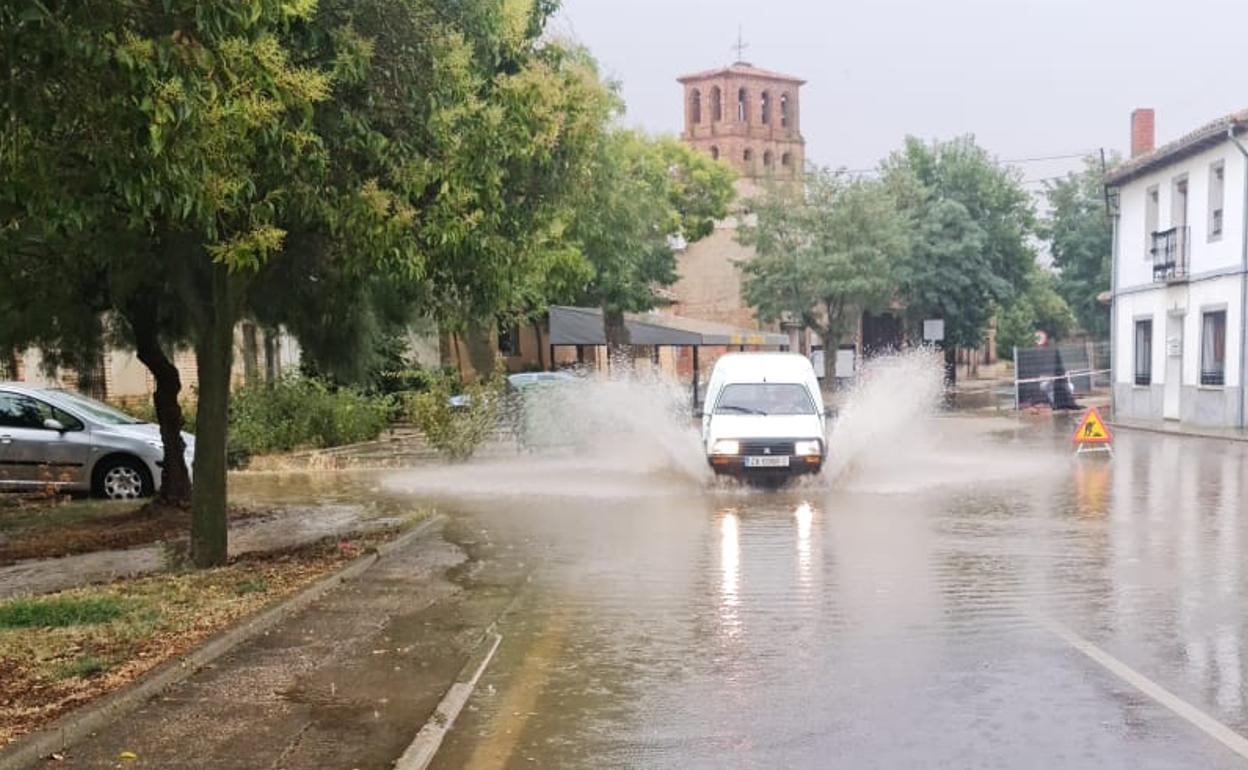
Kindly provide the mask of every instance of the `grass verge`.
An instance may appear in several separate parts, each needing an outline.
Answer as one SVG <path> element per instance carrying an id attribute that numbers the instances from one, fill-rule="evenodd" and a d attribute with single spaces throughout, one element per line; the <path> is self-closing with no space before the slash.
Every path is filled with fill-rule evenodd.
<path id="1" fill-rule="evenodd" d="M 0 630 L 32 628 L 56 628 L 107 623 L 119 619 L 126 611 L 125 603 L 114 596 L 82 597 L 59 596 L 39 599 L 16 599 L 0 605 Z"/>
<path id="2" fill-rule="evenodd" d="M 365 551 L 397 536 L 405 528 L 400 527 L 351 539 L 335 538 L 292 550 L 240 557 L 224 568 L 200 571 L 180 570 L 70 590 L 39 599 L 17 599 L 0 602 L 0 618 L 13 618 L 8 626 L 0 619 L 0 751 L 19 736 L 38 729 L 65 713 L 124 686 L 156 666 L 187 651 L 238 620 L 332 572 Z"/>

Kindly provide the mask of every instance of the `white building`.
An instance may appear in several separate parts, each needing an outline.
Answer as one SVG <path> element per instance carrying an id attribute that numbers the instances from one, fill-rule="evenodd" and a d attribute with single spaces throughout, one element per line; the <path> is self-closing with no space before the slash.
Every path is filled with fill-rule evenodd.
<path id="1" fill-rule="evenodd" d="M 1174 420 L 1197 426 L 1245 427 L 1245 303 L 1248 281 L 1248 146 L 1242 143 L 1248 130 L 1248 111 L 1228 115 L 1160 148 L 1154 148 L 1154 111 L 1137 109 L 1132 115 L 1132 158 L 1107 176 L 1107 184 L 1118 193 L 1118 214 L 1115 220 L 1113 271 L 1113 398 L 1116 417 L 1131 420 Z"/>

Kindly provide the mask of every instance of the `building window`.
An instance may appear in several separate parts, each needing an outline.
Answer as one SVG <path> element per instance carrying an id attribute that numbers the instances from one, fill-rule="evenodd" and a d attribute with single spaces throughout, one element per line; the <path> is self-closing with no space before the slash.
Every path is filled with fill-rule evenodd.
<path id="1" fill-rule="evenodd" d="M 717 122 L 722 121 L 723 110 L 722 107 L 722 92 L 719 86 L 714 86 L 711 92 L 711 116 L 712 122 Z"/>
<path id="2" fill-rule="evenodd" d="M 748 108 L 748 94 L 746 88 L 740 88 L 738 92 L 737 115 L 738 121 L 743 123 L 748 122 L 749 109 Z"/>
<path id="3" fill-rule="evenodd" d="M 792 156 L 790 152 L 786 152 L 782 154 L 781 161 L 781 165 L 786 168 L 791 168 L 793 164 L 792 160 Z"/>
<path id="4" fill-rule="evenodd" d="M 1151 384 L 1152 354 L 1152 323 L 1151 319 L 1135 321 L 1135 356 L 1134 365 L 1136 385 L 1146 386 Z"/>
<path id="5" fill-rule="evenodd" d="M 720 156 L 720 151 L 718 146 L 711 146 L 710 151 L 711 156 L 713 160 L 719 160 Z"/>
<path id="6" fill-rule="evenodd" d="M 702 106 L 701 104 L 702 100 L 700 89 L 692 89 L 690 100 L 691 114 L 691 124 L 700 124 L 702 121 L 702 114 L 701 116 Z"/>
<path id="7" fill-rule="evenodd" d="M 1201 385 L 1221 386 L 1225 384 L 1226 310 L 1205 312 L 1202 316 L 1201 377 Z"/>
<path id="8" fill-rule="evenodd" d="M 780 124 L 782 128 L 788 128 L 790 124 L 790 116 L 789 95 L 786 93 L 781 95 L 780 100 Z"/>
<path id="9" fill-rule="evenodd" d="M 752 162 L 753 154 L 750 148 L 745 149 L 743 154 L 743 158 L 746 163 Z"/>
<path id="10" fill-rule="evenodd" d="M 762 124 L 766 125 L 770 123 L 771 105 L 771 98 L 769 92 L 764 91 L 761 96 L 761 120 Z"/>
<path id="11" fill-rule="evenodd" d="M 1220 161 L 1212 166 L 1210 172 L 1209 197 L 1209 213 L 1208 234 L 1210 242 L 1222 238 L 1223 226 L 1225 171 L 1225 163 Z"/>
<path id="12" fill-rule="evenodd" d="M 764 152 L 763 160 L 763 164 L 765 168 L 771 168 L 773 164 L 773 153 L 769 150 Z"/>
<path id="13" fill-rule="evenodd" d="M 1152 244 L 1159 225 L 1159 190 L 1157 186 L 1152 186 L 1146 191 L 1145 212 L 1145 243 L 1149 245 L 1146 249 L 1146 256 L 1151 259 Z"/>
<path id="14" fill-rule="evenodd" d="M 1189 188 L 1187 175 L 1184 175 L 1173 180 L 1171 205 L 1172 203 L 1171 226 L 1182 232 L 1188 224 L 1188 194 Z"/>

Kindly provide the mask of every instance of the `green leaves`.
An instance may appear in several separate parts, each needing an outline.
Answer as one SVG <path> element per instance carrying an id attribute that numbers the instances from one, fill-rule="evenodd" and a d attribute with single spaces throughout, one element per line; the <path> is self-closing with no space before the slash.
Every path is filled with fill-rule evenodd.
<path id="1" fill-rule="evenodd" d="M 671 285 L 677 279 L 674 245 L 682 240 L 694 241 L 711 234 L 714 220 L 725 217 L 733 195 L 731 171 L 672 139 L 654 140 L 632 131 L 614 129 L 600 139 L 567 235 L 580 246 L 593 269 L 593 278 L 573 300 L 619 312 L 649 310 L 659 303 L 653 287 Z"/>
<path id="2" fill-rule="evenodd" d="M 755 247 L 758 256 L 740 265 L 744 275 L 743 294 L 765 322 L 790 320 L 819 331 L 826 340 L 851 332 L 859 313 L 885 307 L 894 296 L 896 263 L 908 246 L 906 226 L 889 191 L 880 182 L 849 179 L 839 172 L 815 168 L 804 177 L 804 187 L 791 184 L 772 184 L 760 198 L 750 202 L 756 224 L 741 229 L 741 242 Z"/>
<path id="3" fill-rule="evenodd" d="M 1099 158 L 1087 158 L 1084 171 L 1049 184 L 1046 191 L 1050 212 L 1041 227 L 1042 237 L 1048 242 L 1054 265 L 1059 271 L 1056 289 L 1074 311 L 1081 328 L 1096 336 L 1105 337 L 1109 332 L 1109 310 L 1096 299 L 1100 293 L 1110 289 L 1111 273 L 1112 232 L 1105 206 L 1101 164 Z"/>
<path id="4" fill-rule="evenodd" d="M 892 154 L 882 165 L 883 182 L 897 199 L 913 233 L 911 247 L 899 266 L 899 298 L 913 324 L 925 318 L 944 318 L 947 343 L 970 348 L 979 345 L 996 308 L 1012 306 L 1024 290 L 1036 259 L 1029 241 L 1036 229 L 1031 199 L 1023 189 L 1017 172 L 1001 166 L 968 135 L 952 140 L 928 144 L 910 137 L 902 150 Z"/>

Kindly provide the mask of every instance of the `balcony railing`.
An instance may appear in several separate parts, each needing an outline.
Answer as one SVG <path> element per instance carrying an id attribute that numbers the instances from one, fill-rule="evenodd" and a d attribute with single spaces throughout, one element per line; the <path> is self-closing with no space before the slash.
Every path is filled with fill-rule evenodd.
<path id="1" fill-rule="evenodd" d="M 1166 282 L 1187 279 L 1190 256 L 1190 225 L 1152 233 L 1151 255 L 1153 264 L 1153 277 L 1155 282 Z"/>

